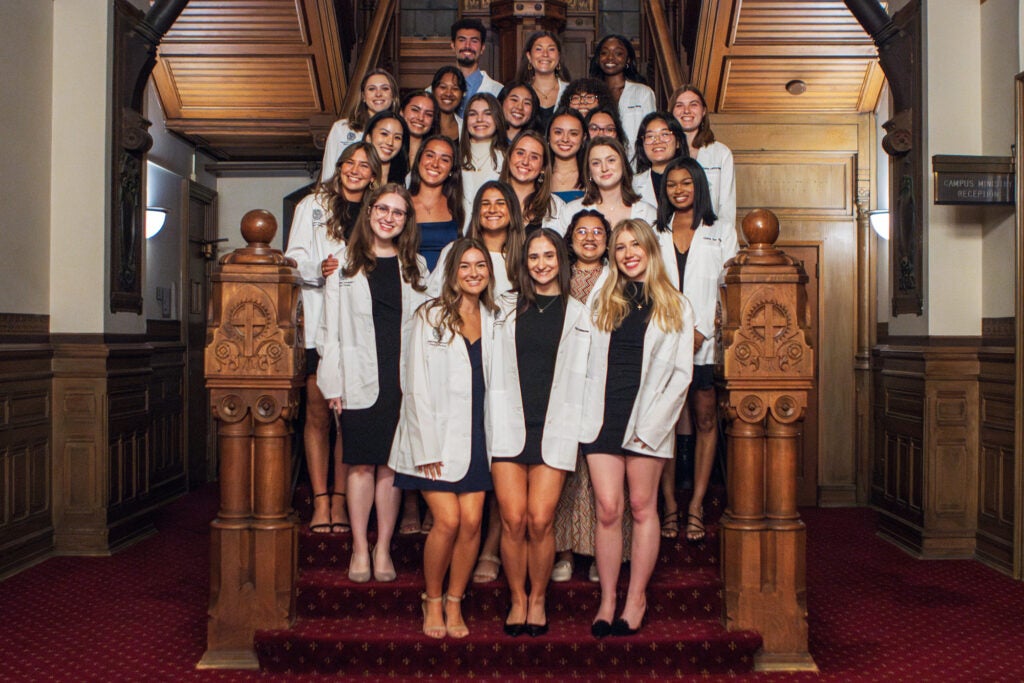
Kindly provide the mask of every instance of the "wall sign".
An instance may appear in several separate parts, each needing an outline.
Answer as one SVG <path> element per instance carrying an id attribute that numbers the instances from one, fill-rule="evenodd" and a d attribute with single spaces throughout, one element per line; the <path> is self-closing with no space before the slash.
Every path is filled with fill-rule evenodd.
<path id="1" fill-rule="evenodd" d="M 934 203 L 938 205 L 1014 205 L 1014 177 L 1012 157 L 935 155 L 933 159 L 934 185 Z"/>

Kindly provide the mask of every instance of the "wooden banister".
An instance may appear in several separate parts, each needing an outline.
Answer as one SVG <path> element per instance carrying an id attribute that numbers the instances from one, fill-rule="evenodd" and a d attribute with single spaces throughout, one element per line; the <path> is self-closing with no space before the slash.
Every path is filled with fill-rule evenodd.
<path id="1" fill-rule="evenodd" d="M 779 235 L 779 221 L 772 212 L 758 209 L 745 216 L 742 225 L 748 245 L 726 264 L 723 302 L 720 395 L 728 420 L 728 504 L 722 519 L 722 571 L 725 601 L 725 624 L 730 630 L 749 629 L 762 633 L 763 645 L 754 662 L 757 670 L 817 670 L 808 650 L 808 630 L 806 616 L 805 561 L 806 532 L 796 506 L 796 468 L 799 438 L 809 394 L 815 386 L 813 351 L 809 343 L 810 313 L 806 296 L 807 277 L 801 263 L 773 246 Z"/>
<path id="2" fill-rule="evenodd" d="M 398 4 L 398 0 L 379 0 L 364 38 L 362 44 L 358 59 L 349 80 L 349 85 L 346 90 L 342 108 L 343 116 L 351 116 L 357 106 L 361 94 L 359 86 L 367 73 L 378 64 L 384 43 Z"/>
<path id="3" fill-rule="evenodd" d="M 663 92 L 659 94 L 661 99 L 667 98 L 674 90 L 687 83 L 687 78 L 681 65 L 673 37 L 669 29 L 669 22 L 662 4 L 662 0 L 646 0 L 644 14 L 647 18 L 649 31 L 654 43 L 654 53 L 656 60 Z"/>

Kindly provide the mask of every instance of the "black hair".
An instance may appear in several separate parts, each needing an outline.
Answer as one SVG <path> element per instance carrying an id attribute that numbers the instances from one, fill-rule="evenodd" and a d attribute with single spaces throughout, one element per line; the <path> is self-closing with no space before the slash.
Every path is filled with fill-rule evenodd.
<path id="1" fill-rule="evenodd" d="M 462 18 L 451 25 L 451 41 L 454 42 L 458 31 L 467 29 L 479 32 L 482 43 L 486 42 L 487 30 L 485 26 L 480 20 L 473 18 Z"/>
<path id="2" fill-rule="evenodd" d="M 643 140 L 648 126 L 655 121 L 663 120 L 677 141 L 677 157 L 689 157 L 689 149 L 684 131 L 679 123 L 672 114 L 662 111 L 656 111 L 648 114 L 641 120 L 634 146 L 634 165 L 637 174 L 641 173 L 652 168 L 652 163 L 648 157 L 644 148 Z"/>
<path id="3" fill-rule="evenodd" d="M 627 60 L 623 74 L 626 80 L 646 84 L 646 79 L 638 72 L 635 50 L 631 42 L 627 37 L 617 34 L 610 34 L 603 37 L 595 46 L 589 65 L 589 75 L 593 78 L 604 80 L 605 76 L 599 61 L 600 52 L 605 43 L 613 39 L 617 40 L 625 47 L 627 54 Z"/>
<path id="4" fill-rule="evenodd" d="M 658 191 L 658 217 L 656 229 L 661 232 L 672 231 L 672 220 L 676 210 L 667 196 L 667 181 L 671 172 L 678 169 L 683 169 L 689 172 L 693 181 L 693 223 L 694 229 L 701 224 L 710 226 L 716 222 L 717 217 L 714 211 L 709 187 L 706 174 L 703 168 L 695 159 L 688 157 L 678 157 L 670 162 L 664 172 L 662 184 Z"/>

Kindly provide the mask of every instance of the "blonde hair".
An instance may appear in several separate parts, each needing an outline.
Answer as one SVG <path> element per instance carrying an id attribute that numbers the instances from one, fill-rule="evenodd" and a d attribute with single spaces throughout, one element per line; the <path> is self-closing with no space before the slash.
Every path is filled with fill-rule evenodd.
<path id="1" fill-rule="evenodd" d="M 648 223 L 639 219 L 626 219 L 615 225 L 608 242 L 611 261 L 617 265 L 609 269 L 609 277 L 598 294 L 594 304 L 593 319 L 598 329 L 608 332 L 618 329 L 626 318 L 632 305 L 624 292 L 629 279 L 619 270 L 614 254 L 619 236 L 627 232 L 637 241 L 641 249 L 647 254 L 648 262 L 642 286 L 643 298 L 650 303 L 647 323 L 653 322 L 662 330 L 668 332 L 678 332 L 682 330 L 683 310 L 679 291 L 671 284 L 663 265 L 658 238 Z"/>

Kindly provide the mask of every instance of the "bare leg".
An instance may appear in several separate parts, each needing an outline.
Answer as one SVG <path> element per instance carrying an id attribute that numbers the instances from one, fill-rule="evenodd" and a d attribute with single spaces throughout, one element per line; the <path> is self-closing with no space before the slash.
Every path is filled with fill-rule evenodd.
<path id="1" fill-rule="evenodd" d="M 616 588 L 622 560 L 622 528 L 621 524 L 624 502 L 625 457 L 621 456 L 597 453 L 586 456 L 595 497 L 597 523 L 595 537 L 595 554 L 601 590 L 601 601 L 595 620 L 613 621 L 616 604 Z"/>
<path id="2" fill-rule="evenodd" d="M 462 616 L 461 600 L 465 593 L 480 544 L 480 534 L 482 519 L 482 513 L 485 496 L 484 492 L 458 494 L 460 513 L 460 522 L 458 532 L 453 550 L 449 575 L 448 598 L 445 602 L 445 612 L 448 635 L 454 637 L 464 637 L 469 634 Z"/>
<path id="3" fill-rule="evenodd" d="M 371 569 L 368 538 L 368 523 L 375 496 L 375 465 L 350 465 L 348 475 L 348 499 L 350 518 L 352 529 L 352 555 L 349 566 L 349 575 L 367 576 Z"/>
<path id="4" fill-rule="evenodd" d="M 332 520 L 331 497 L 318 494 L 328 493 L 327 479 L 328 477 L 329 413 L 327 402 L 316 383 L 316 374 L 311 374 L 306 377 L 306 398 L 305 421 L 303 434 L 306 463 L 313 494 L 313 515 L 309 525 L 327 525 L 326 530 L 329 531 Z"/>
<path id="5" fill-rule="evenodd" d="M 694 516 L 687 520 L 687 539 L 698 541 L 704 537 L 703 518 L 703 503 L 708 487 L 715 456 L 717 437 L 717 404 L 714 386 L 710 388 L 692 391 L 688 400 L 692 403 L 697 429 L 695 456 L 694 490 L 688 509 L 688 515 Z"/>
<path id="6" fill-rule="evenodd" d="M 528 557 L 527 532 L 527 501 L 528 487 L 527 465 L 495 460 L 492 464 L 492 477 L 494 484 L 496 502 L 502 524 L 500 545 L 501 555 L 510 592 L 510 608 L 506 620 L 507 624 L 524 624 L 527 620 L 527 605 L 526 582 Z"/>
<path id="7" fill-rule="evenodd" d="M 679 516 L 678 503 L 676 497 L 676 460 L 674 456 L 665 461 L 663 470 L 660 480 L 660 489 L 664 503 L 662 537 L 673 539 L 678 537 L 679 529 Z M 677 437 L 682 434 L 689 434 L 692 430 L 692 423 L 690 417 L 690 406 L 688 401 L 683 407 L 676 428 Z"/>
<path id="8" fill-rule="evenodd" d="M 630 491 L 630 505 L 633 518 L 633 530 L 630 578 L 625 602 L 621 616 L 631 628 L 638 628 L 646 611 L 646 589 L 656 564 L 660 543 L 660 535 L 657 502 L 658 483 L 663 469 L 664 460 L 660 458 L 644 457 L 627 457 L 625 465 Z"/>
<path id="9" fill-rule="evenodd" d="M 402 500 L 402 515 L 399 532 L 402 535 L 407 535 L 419 533 L 421 528 L 420 524 L 419 507 L 419 492 L 415 490 L 408 490 L 404 492 Z"/>
<path id="10" fill-rule="evenodd" d="M 331 511 L 332 527 L 339 527 L 338 531 L 346 530 L 350 526 L 346 499 L 348 466 L 343 461 L 343 445 L 340 430 L 336 437 L 333 455 L 334 468 L 333 489 L 334 494 L 331 498 Z"/>
<path id="11" fill-rule="evenodd" d="M 460 527 L 460 508 L 458 498 L 455 493 L 426 491 L 422 493 L 436 521 L 426 539 L 424 547 L 424 561 L 425 595 L 430 599 L 439 598 L 444 594 L 443 581 L 452 560 L 453 550 Z M 424 632 L 435 637 L 441 637 L 445 634 L 444 613 L 444 606 L 440 600 L 433 601 L 427 600 L 424 604 Z"/>
<path id="12" fill-rule="evenodd" d="M 402 491 L 394 487 L 394 471 L 385 465 L 376 466 L 376 480 L 375 499 L 378 537 L 375 548 L 373 564 L 375 579 L 385 581 L 392 580 L 395 575 L 395 569 L 390 554 L 391 541 L 397 521 L 401 499 Z"/>
<path id="13" fill-rule="evenodd" d="M 480 557 L 474 575 L 474 582 L 485 583 L 497 578 L 499 568 L 496 562 L 488 558 L 498 557 L 501 540 L 502 521 L 498 504 L 492 498 L 488 518 L 488 524 L 483 546 L 480 551 Z"/>
<path id="14" fill-rule="evenodd" d="M 554 523 L 555 510 L 566 475 L 565 471 L 555 469 L 542 464 L 529 467 L 528 496 L 528 570 L 531 587 L 528 604 L 528 624 L 542 626 L 547 624 L 546 605 L 546 593 L 553 565 L 555 552 Z"/>

